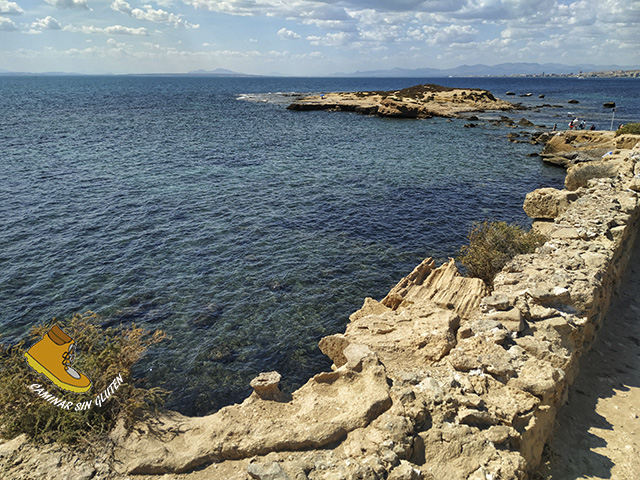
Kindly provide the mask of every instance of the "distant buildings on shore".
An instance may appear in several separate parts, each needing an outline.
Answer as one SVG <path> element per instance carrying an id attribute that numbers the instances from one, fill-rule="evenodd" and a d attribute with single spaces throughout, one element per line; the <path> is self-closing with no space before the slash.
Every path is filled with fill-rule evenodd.
<path id="1" fill-rule="evenodd" d="M 640 78 L 640 70 L 612 70 L 608 71 L 584 72 L 561 74 L 541 72 L 541 74 L 519 74 L 509 75 L 512 77 L 548 77 L 571 78 Z"/>

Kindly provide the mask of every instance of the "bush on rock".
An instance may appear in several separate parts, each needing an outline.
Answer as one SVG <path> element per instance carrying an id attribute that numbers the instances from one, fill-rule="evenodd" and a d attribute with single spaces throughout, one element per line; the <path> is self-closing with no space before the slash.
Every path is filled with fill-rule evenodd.
<path id="1" fill-rule="evenodd" d="M 542 235 L 532 231 L 526 232 L 521 226 L 499 221 L 485 221 L 473 225 L 468 236 L 469 244 L 462 247 L 457 259 L 466 270 L 468 276 L 482 279 L 492 289 L 494 276 L 514 257 L 519 254 L 533 253 L 537 247 L 542 245 L 547 239 Z"/>

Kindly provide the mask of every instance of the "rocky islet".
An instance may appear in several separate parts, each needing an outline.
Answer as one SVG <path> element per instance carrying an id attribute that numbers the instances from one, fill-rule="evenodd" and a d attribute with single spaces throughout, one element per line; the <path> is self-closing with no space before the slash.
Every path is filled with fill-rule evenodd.
<path id="1" fill-rule="evenodd" d="M 429 84 L 424 84 L 393 91 L 350 92 L 335 92 L 308 96 L 297 99 L 287 107 L 289 110 L 302 111 L 320 110 L 343 111 L 394 118 L 421 118 L 442 117 L 449 118 L 460 117 L 463 113 L 483 111 L 508 111 L 521 108 L 519 105 L 497 99 L 488 90 L 455 88 Z"/>

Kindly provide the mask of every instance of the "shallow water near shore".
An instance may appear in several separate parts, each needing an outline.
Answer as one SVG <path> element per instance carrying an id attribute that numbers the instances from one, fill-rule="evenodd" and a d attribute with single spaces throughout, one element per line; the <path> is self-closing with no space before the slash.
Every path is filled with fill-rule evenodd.
<path id="1" fill-rule="evenodd" d="M 106 324 L 131 323 L 166 330 L 173 339 L 151 350 L 136 372 L 149 385 L 163 386 L 173 391 L 167 406 L 188 414 L 203 414 L 247 396 L 250 379 L 261 371 L 278 370 L 286 389 L 294 388 L 331 364 L 316 348 L 320 337 L 344 330 L 349 314 L 359 308 L 367 295 L 379 299 L 427 255 L 442 260 L 458 253 L 472 222 L 491 218 L 528 223 L 521 206 L 527 192 L 543 186 L 561 187 L 565 172 L 526 155 L 542 147 L 507 142 L 511 127 L 485 125 L 464 129 L 465 120 L 394 120 L 331 112 L 287 112 L 285 96 L 273 93 L 396 89 L 427 82 L 488 89 L 501 98 L 526 102 L 534 108 L 545 103 L 563 106 L 508 114 L 561 128 L 575 115 L 608 129 L 611 111 L 602 109 L 602 101 L 617 101 L 619 121 L 630 121 L 640 113 L 640 93 L 634 80 L 519 79 L 321 79 L 120 77 L 0 78 L 0 106 L 7 120 L 0 126 L 2 177 L 0 181 L 0 304 L 0 332 L 8 342 L 23 338 L 34 323 L 90 309 L 99 313 Z M 536 94 L 526 98 L 504 97 L 506 91 Z M 478 123 L 500 115 L 486 112 Z M 579 99 L 580 105 L 567 105 L 569 98 Z"/>

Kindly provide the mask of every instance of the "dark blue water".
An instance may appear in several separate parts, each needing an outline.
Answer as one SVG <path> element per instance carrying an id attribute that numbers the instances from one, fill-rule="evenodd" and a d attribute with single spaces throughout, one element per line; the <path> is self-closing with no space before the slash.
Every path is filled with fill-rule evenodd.
<path id="1" fill-rule="evenodd" d="M 99 313 L 106 324 L 130 323 L 166 330 L 173 338 L 149 352 L 137 371 L 148 383 L 172 389 L 169 406 L 191 414 L 208 412 L 248 395 L 250 379 L 262 370 L 281 371 L 285 388 L 294 388 L 331 363 L 316 348 L 321 336 L 343 331 L 350 315 L 369 296 L 379 299 L 422 259 L 430 255 L 442 260 L 457 253 L 472 222 L 489 218 L 527 223 L 521 207 L 525 194 L 538 187 L 562 185 L 563 172 L 526 155 L 541 147 L 507 142 L 505 127 L 464 128 L 465 120 L 406 121 L 327 112 L 292 112 L 285 109 L 280 96 L 264 95 L 268 102 L 239 100 L 240 95 L 272 92 L 395 89 L 423 82 L 418 79 L 323 79 L 102 77 L 0 78 L 0 168 L 0 333 L 10 342 L 24 337 L 32 324 L 90 309 Z M 621 107 L 617 115 L 639 116 L 638 82 L 619 80 L 438 79 L 445 85 L 488 88 L 504 99 L 504 91 L 546 93 L 545 103 L 565 103 L 568 98 L 580 99 L 580 105 L 514 114 L 547 123 L 567 119 L 578 109 L 589 121 L 605 123 L 610 112 L 602 110 L 602 101 L 616 101 Z M 527 99 L 535 107 L 538 98 Z"/>

